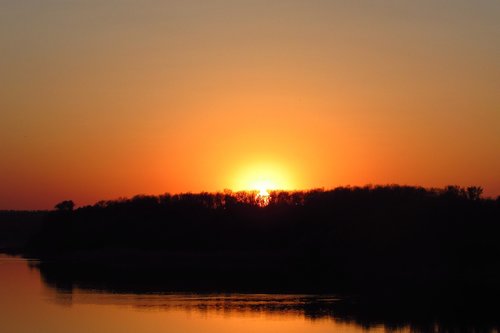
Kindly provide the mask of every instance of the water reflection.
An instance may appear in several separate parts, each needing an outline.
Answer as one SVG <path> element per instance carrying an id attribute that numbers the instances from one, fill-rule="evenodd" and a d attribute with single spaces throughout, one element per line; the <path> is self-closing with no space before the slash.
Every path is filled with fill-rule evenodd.
<path id="1" fill-rule="evenodd" d="M 180 294 L 176 293 L 144 294 L 140 295 L 136 294 L 110 293 L 100 291 L 75 288 L 72 292 L 66 292 L 56 291 L 54 301 L 61 305 L 69 306 L 73 304 L 80 304 L 132 306 L 138 310 L 154 310 L 165 311 L 180 310 L 191 313 L 229 317 L 249 317 L 256 316 L 281 319 L 300 318 L 310 322 L 324 321 L 340 324 L 344 324 L 356 329 L 372 331 L 403 332 L 498 332 L 498 325 L 487 321 L 492 319 L 487 317 L 483 323 L 473 314 L 460 318 L 452 316 L 450 312 L 442 313 L 443 317 L 437 318 L 424 307 L 409 307 L 405 304 L 399 309 L 395 306 L 388 308 L 384 302 L 380 303 L 381 308 L 376 308 L 377 304 L 360 304 L 332 296 L 304 295 L 244 294 Z"/>
<path id="2" fill-rule="evenodd" d="M 284 316 L 303 317 L 313 320 L 328 317 L 327 312 L 333 302 L 341 301 L 333 296 L 299 295 L 243 294 L 188 294 L 180 293 L 136 294 L 117 294 L 88 290 L 75 289 L 71 292 L 56 292 L 54 300 L 59 304 L 69 306 L 75 303 L 80 304 L 97 304 L 130 305 L 142 310 L 170 310 L 174 309 L 204 313 L 215 313 L 227 315 L 258 314 L 263 314 L 275 316 Z M 319 314 L 324 310 L 324 315 Z"/>
<path id="3" fill-rule="evenodd" d="M 19 317 L 18 311 L 24 311 L 24 315 L 36 318 L 36 313 L 43 317 L 34 328 L 27 322 L 23 322 L 25 332 L 42 331 L 40 327 L 52 332 L 63 331 L 61 327 L 71 327 L 79 325 L 93 332 L 132 332 L 138 329 L 143 332 L 167 330 L 179 332 L 340 332 L 498 332 L 497 307 L 487 308 L 477 305 L 482 310 L 465 312 L 457 308 L 438 307 L 434 304 L 409 299 L 404 302 L 400 300 L 374 299 L 367 300 L 341 298 L 333 295 L 220 293 L 175 292 L 122 284 L 116 289 L 107 287 L 109 283 L 87 281 L 57 269 L 52 270 L 35 262 L 2 257 L 0 261 L 0 309 L 5 318 L 0 317 L 3 323 L 11 318 Z M 12 329 L 1 332 L 23 332 L 20 322 L 11 323 Z M 18 310 L 11 305 L 16 300 L 23 299 Z"/>

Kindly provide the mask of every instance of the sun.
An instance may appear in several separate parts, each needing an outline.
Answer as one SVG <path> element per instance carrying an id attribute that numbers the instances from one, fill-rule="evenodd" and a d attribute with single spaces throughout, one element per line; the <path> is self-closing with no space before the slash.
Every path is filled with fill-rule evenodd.
<path id="1" fill-rule="evenodd" d="M 258 191 L 258 195 L 261 196 L 269 196 L 269 191 L 272 190 L 276 189 L 276 186 L 269 181 L 258 181 L 252 186 L 251 190 L 253 190 Z"/>
<path id="2" fill-rule="evenodd" d="M 257 192 L 258 193 L 254 196 L 256 201 L 259 206 L 263 207 L 267 206 L 270 202 L 271 197 L 269 191 L 275 188 L 275 185 L 268 181 L 260 181 L 255 183 L 253 190 Z"/>
<path id="3" fill-rule="evenodd" d="M 262 197 L 266 197 L 270 195 L 267 189 L 263 188 L 258 189 L 259 192 L 258 195 Z"/>
<path id="4" fill-rule="evenodd" d="M 276 164 L 271 164 L 250 164 L 241 169 L 235 176 L 235 185 L 233 189 L 245 191 L 256 191 L 259 198 L 270 198 L 270 191 L 283 190 L 289 190 L 293 188 L 292 185 L 291 178 L 286 168 Z"/>

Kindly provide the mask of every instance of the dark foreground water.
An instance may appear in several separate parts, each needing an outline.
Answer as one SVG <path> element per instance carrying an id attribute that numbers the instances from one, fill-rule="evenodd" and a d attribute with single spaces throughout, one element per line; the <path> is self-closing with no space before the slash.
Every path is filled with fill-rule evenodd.
<path id="1" fill-rule="evenodd" d="M 441 322 L 437 319 L 433 321 L 424 321 L 416 325 L 412 318 L 389 320 L 366 311 L 358 313 L 356 308 L 345 307 L 339 299 L 333 295 L 242 294 L 152 293 L 113 292 L 108 290 L 97 290 L 75 286 L 69 290 L 56 288 L 44 282 L 36 263 L 23 259 L 0 255 L 0 332 L 5 333 L 27 333 L 90 332 L 94 333 L 159 332 L 181 333 L 198 332 L 208 333 L 241 332 L 274 332 L 438 332 L 442 331 L 499 332 L 498 328 L 487 323 L 483 325 L 465 320 L 462 327 L 448 318 Z M 415 318 L 421 318 L 418 309 L 414 314 Z M 425 313 L 426 309 L 421 307 L 421 312 Z"/>

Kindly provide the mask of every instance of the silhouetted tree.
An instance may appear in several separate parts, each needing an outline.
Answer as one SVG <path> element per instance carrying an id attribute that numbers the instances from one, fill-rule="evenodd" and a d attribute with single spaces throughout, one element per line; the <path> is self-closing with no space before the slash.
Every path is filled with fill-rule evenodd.
<path id="1" fill-rule="evenodd" d="M 483 189 L 480 187 L 474 186 L 470 186 L 472 187 L 467 187 L 467 197 L 471 200 L 479 200 L 483 192 Z"/>
<path id="2" fill-rule="evenodd" d="M 56 204 L 54 208 L 59 211 L 71 211 L 73 210 L 75 205 L 73 201 L 71 200 L 64 200 L 57 204 Z"/>

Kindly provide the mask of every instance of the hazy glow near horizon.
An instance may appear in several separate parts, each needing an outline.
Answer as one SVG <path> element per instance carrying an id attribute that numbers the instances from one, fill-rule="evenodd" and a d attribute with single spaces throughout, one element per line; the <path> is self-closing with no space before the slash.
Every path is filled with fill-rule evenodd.
<path id="1" fill-rule="evenodd" d="M 236 190 L 258 190 L 261 194 L 269 190 L 291 190 L 296 189 L 288 173 L 286 166 L 281 167 L 276 165 L 270 165 L 266 164 L 260 165 L 254 165 L 250 164 L 243 167 L 240 173 L 235 174 L 234 178 L 235 182 L 232 188 Z"/>
<path id="2" fill-rule="evenodd" d="M 73 199 L 78 205 L 142 193 L 146 194 L 253 189 L 300 189 L 354 185 L 395 183 L 438 187 L 450 184 L 484 186 L 486 195 L 500 195 L 500 2 L 495 0 L 417 1 L 234 0 L 100 1 L 0 1 L 0 209 L 49 208 L 62 199 Z"/>

